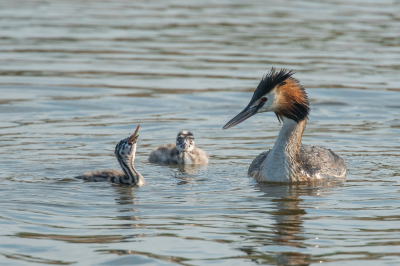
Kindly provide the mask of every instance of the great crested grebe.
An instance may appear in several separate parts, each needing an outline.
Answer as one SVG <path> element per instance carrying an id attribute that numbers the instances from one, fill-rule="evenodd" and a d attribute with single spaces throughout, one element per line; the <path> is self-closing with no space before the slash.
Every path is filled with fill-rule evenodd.
<path id="1" fill-rule="evenodd" d="M 302 137 L 308 117 L 309 111 L 309 101 L 304 88 L 300 85 L 298 80 L 292 77 L 294 72 L 283 69 L 278 72 L 273 67 L 270 72 L 262 78 L 249 103 L 245 109 L 227 123 L 222 129 L 227 129 L 240 123 L 257 113 L 274 111 L 279 121 L 283 121 L 283 124 L 273 148 L 258 155 L 249 166 L 248 175 L 260 181 L 281 182 L 293 182 L 333 178 L 337 179 L 346 177 L 346 167 L 343 159 L 330 150 L 320 147 L 301 144 Z"/>
<path id="2" fill-rule="evenodd" d="M 94 182 L 106 181 L 114 183 L 118 183 L 122 184 L 131 185 L 141 186 L 145 184 L 145 181 L 142 175 L 137 171 L 133 165 L 135 157 L 137 142 L 139 135 L 137 135 L 140 125 L 139 124 L 134 134 L 131 136 L 122 140 L 116 145 L 114 153 L 123 171 L 110 169 L 84 173 L 83 175 L 75 177 L 76 178 Z"/>
<path id="3" fill-rule="evenodd" d="M 188 131 L 182 131 L 177 134 L 176 144 L 173 143 L 158 147 L 152 151 L 149 157 L 149 163 L 168 164 L 208 164 L 208 156 L 202 149 L 195 147 L 194 137 L 192 133 Z"/>

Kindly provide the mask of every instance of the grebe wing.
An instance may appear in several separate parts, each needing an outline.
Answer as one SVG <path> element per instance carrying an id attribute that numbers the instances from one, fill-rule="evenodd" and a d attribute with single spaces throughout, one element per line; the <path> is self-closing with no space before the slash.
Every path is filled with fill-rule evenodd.
<path id="1" fill-rule="evenodd" d="M 75 178 L 93 182 L 98 182 L 107 181 L 115 183 L 115 179 L 113 182 L 113 179 L 120 178 L 126 175 L 125 174 L 125 173 L 119 170 L 109 169 L 105 169 L 107 170 L 101 170 L 89 172 L 85 172 L 85 173 L 79 176 L 76 176 Z"/>
<path id="2" fill-rule="evenodd" d="M 190 156 L 192 160 L 193 165 L 194 164 L 208 164 L 209 160 L 209 157 L 205 151 L 199 148 L 195 147 L 194 147 L 193 151 L 189 153 Z"/>
<path id="3" fill-rule="evenodd" d="M 306 171 L 306 172 L 310 174 L 310 177 L 318 179 L 327 178 L 344 178 L 346 174 L 346 167 L 343 159 L 330 150 L 322 147 L 310 145 L 306 145 L 302 144 L 300 150 L 300 162 Z"/>
<path id="4" fill-rule="evenodd" d="M 248 175 L 251 177 L 255 178 L 257 175 L 259 171 L 259 169 L 262 164 L 267 157 L 270 151 L 270 150 L 263 152 L 256 157 L 250 165 L 248 171 Z"/>
<path id="5" fill-rule="evenodd" d="M 176 144 L 172 143 L 171 144 L 167 144 L 156 148 L 151 152 L 148 159 L 150 163 L 167 164 L 177 164 L 178 162 L 179 157 L 179 153 L 176 147 Z"/>

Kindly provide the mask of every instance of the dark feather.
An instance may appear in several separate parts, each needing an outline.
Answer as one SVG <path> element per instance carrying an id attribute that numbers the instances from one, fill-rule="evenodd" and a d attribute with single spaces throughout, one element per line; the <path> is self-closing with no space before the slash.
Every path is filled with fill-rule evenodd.
<path id="1" fill-rule="evenodd" d="M 282 69 L 278 72 L 273 66 L 270 71 L 262 78 L 254 93 L 249 105 L 253 105 L 253 103 L 269 92 L 274 88 L 277 86 L 283 85 L 284 81 L 292 77 L 295 73 L 294 71 L 290 70 Z M 292 79 L 297 81 L 296 79 L 292 78 Z"/>

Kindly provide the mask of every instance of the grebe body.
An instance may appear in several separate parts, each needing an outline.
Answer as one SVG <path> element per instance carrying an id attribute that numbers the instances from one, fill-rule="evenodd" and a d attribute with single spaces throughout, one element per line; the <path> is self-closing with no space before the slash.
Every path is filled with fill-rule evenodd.
<path id="1" fill-rule="evenodd" d="M 208 155 L 201 149 L 195 146 L 194 137 L 192 133 L 188 131 L 182 131 L 177 134 L 176 143 L 167 144 L 162 146 L 158 147 L 152 151 L 149 157 L 149 163 L 166 164 L 177 164 L 181 165 L 186 164 L 208 164 Z"/>
<path id="2" fill-rule="evenodd" d="M 100 170 L 91 172 L 87 172 L 82 175 L 76 177 L 76 178 L 94 182 L 108 181 L 109 182 L 130 185 L 143 186 L 145 183 L 143 176 L 136 170 L 133 164 L 134 162 L 136 152 L 137 142 L 139 135 L 137 135 L 140 125 L 139 125 L 133 135 L 129 137 L 122 140 L 116 145 L 114 153 L 121 167 L 122 171 L 118 170 L 109 169 L 105 170 Z"/>
<path id="3" fill-rule="evenodd" d="M 273 68 L 261 81 L 256 89 L 250 102 L 246 108 L 226 124 L 222 129 L 227 129 L 240 123 L 252 116 L 258 113 L 272 111 L 283 124 L 273 148 L 258 155 L 251 164 L 248 170 L 248 175 L 260 181 L 279 182 L 294 182 L 333 178 L 338 179 L 344 179 L 346 174 L 346 167 L 343 159 L 330 150 L 322 147 L 301 144 L 302 137 L 307 121 L 309 113 L 309 101 L 304 89 L 300 84 L 298 80 L 292 77 L 295 72 L 284 70 L 277 71 Z"/>

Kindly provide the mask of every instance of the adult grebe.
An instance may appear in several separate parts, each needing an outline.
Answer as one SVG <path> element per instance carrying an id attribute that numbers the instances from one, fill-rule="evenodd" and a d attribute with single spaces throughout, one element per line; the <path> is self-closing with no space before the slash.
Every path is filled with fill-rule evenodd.
<path id="1" fill-rule="evenodd" d="M 137 172 L 133 164 L 135 157 L 137 142 L 139 135 L 137 135 L 140 125 L 138 125 L 137 129 L 133 135 L 120 141 L 115 148 L 115 155 L 123 171 L 117 170 L 100 170 L 93 172 L 88 172 L 76 177 L 83 180 L 96 182 L 105 181 L 122 184 L 131 185 L 141 186 L 145 184 L 145 180 L 139 172 Z"/>
<path id="2" fill-rule="evenodd" d="M 304 88 L 300 85 L 298 80 L 292 77 L 294 72 L 283 69 L 277 72 L 273 67 L 270 72 L 263 78 L 256 89 L 250 102 L 246 108 L 226 124 L 222 129 L 227 129 L 240 123 L 257 113 L 274 111 L 279 121 L 284 121 L 278 137 L 272 149 L 262 153 L 255 158 L 248 169 L 248 174 L 252 177 L 260 181 L 281 182 L 293 182 L 313 180 L 328 178 L 345 178 L 346 172 L 346 167 L 343 159 L 330 150 L 320 147 L 301 144 L 302 135 L 306 126 L 306 122 L 309 112 L 309 101 Z"/>
<path id="3" fill-rule="evenodd" d="M 208 156 L 202 149 L 195 147 L 194 137 L 192 133 L 188 131 L 182 131 L 177 134 L 176 144 L 173 143 L 158 147 L 152 151 L 149 157 L 149 163 L 168 164 L 208 164 Z"/>

